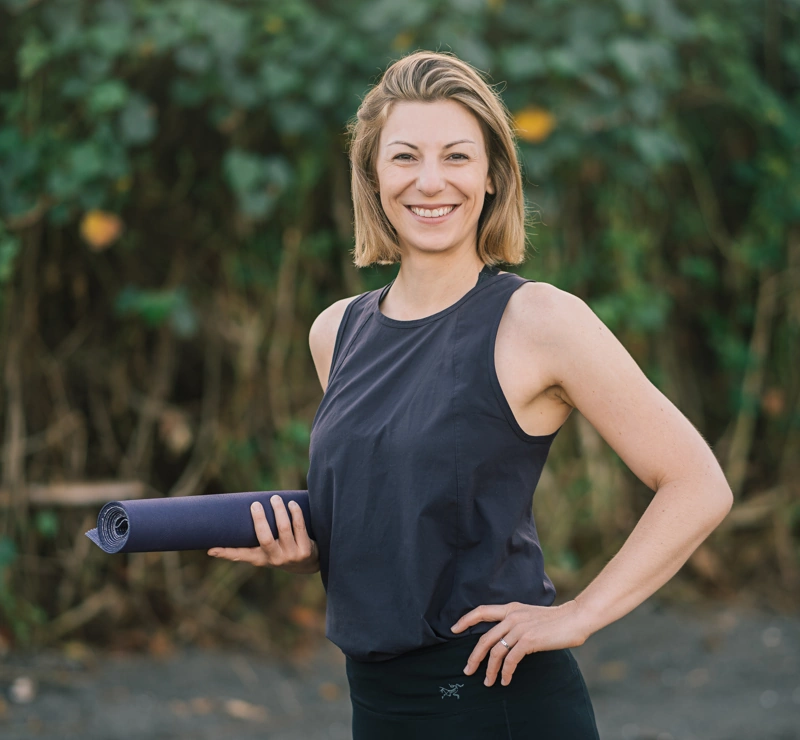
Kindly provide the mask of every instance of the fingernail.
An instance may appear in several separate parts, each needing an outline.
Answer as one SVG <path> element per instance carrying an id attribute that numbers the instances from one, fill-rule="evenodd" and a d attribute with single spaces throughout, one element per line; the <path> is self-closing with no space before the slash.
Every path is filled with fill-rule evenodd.
<path id="1" fill-rule="evenodd" d="M 290 507 L 294 509 L 296 509 L 300 506 L 294 501 L 290 501 L 289 504 Z"/>
<path id="2" fill-rule="evenodd" d="M 281 498 L 281 497 L 277 495 L 273 495 L 270 500 L 273 504 L 276 500 L 280 500 Z"/>
<path id="3" fill-rule="evenodd" d="M 258 502 L 254 502 L 251 506 L 251 510 L 255 512 L 259 512 L 262 508 L 260 503 Z"/>
<path id="4" fill-rule="evenodd" d="M 468 675 L 469 673 L 469 666 L 465 666 L 463 670 L 464 673 Z"/>
<path id="5" fill-rule="evenodd" d="M 489 686 L 490 684 L 489 678 L 487 677 L 484 681 L 484 685 Z"/>

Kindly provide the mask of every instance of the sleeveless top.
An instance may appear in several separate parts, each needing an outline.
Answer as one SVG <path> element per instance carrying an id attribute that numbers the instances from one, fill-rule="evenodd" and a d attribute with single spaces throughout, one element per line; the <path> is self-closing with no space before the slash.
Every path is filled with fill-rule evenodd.
<path id="1" fill-rule="evenodd" d="M 462 615 L 482 604 L 521 603 L 550 606 L 556 591 L 547 575 L 532 513 L 532 498 L 552 442 L 559 430 L 544 436 L 528 435 L 518 424 L 500 386 L 494 363 L 495 340 L 501 318 L 511 294 L 529 280 L 485 266 L 476 285 L 453 305 L 427 317 L 405 321 L 388 318 L 378 308 L 390 285 L 359 295 L 347 305 L 337 333 L 327 388 L 311 426 L 308 480 L 310 517 L 319 548 L 321 577 L 327 595 L 326 636 L 353 660 L 377 662 L 411 650 L 490 630 L 495 623 L 481 622 L 456 635 L 449 629 Z"/>

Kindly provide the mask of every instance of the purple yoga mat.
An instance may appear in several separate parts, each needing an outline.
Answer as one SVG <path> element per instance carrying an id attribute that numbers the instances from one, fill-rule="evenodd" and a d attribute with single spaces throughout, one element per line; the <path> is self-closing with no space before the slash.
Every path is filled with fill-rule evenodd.
<path id="1" fill-rule="evenodd" d="M 107 553 L 194 550 L 204 550 L 213 547 L 254 547 L 259 545 L 249 508 L 252 503 L 258 500 L 262 505 L 274 537 L 278 537 L 274 514 L 270 500 L 273 495 L 280 495 L 285 504 L 294 499 L 300 506 L 309 537 L 315 539 L 310 522 L 308 491 L 262 491 L 109 502 L 103 506 L 98 516 L 97 528 L 86 532 L 87 536 Z M 291 511 L 287 508 L 291 520 Z"/>

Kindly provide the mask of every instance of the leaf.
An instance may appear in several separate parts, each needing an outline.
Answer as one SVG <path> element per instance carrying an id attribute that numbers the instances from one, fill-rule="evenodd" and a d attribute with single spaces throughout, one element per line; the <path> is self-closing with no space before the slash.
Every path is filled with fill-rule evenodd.
<path id="1" fill-rule="evenodd" d="M 20 245 L 20 239 L 6 231 L 0 220 L 0 285 L 8 281 L 12 276 L 16 259 L 19 253 Z"/>
<path id="2" fill-rule="evenodd" d="M 109 80 L 93 87 L 91 90 L 88 102 L 88 107 L 90 112 L 95 115 L 100 115 L 120 109 L 126 104 L 129 96 L 129 92 L 126 84 L 119 80 Z"/>
<path id="3" fill-rule="evenodd" d="M 52 539 L 57 534 L 59 527 L 58 516 L 52 510 L 42 510 L 37 513 L 35 520 L 35 525 L 36 529 L 40 535 L 47 539 Z"/>
<path id="4" fill-rule="evenodd" d="M 126 143 L 132 145 L 139 145 L 147 143 L 153 139 L 157 131 L 156 118 L 156 109 L 146 98 L 138 93 L 133 93 L 129 98 L 127 104 L 119 114 L 118 123 L 121 139 Z"/>
<path id="5" fill-rule="evenodd" d="M 659 167 L 667 163 L 681 160 L 684 153 L 683 147 L 674 137 L 664 130 L 656 129 L 645 129 L 637 128 L 632 132 L 631 139 L 634 148 L 644 160 L 648 164 L 655 168 Z"/>
<path id="6" fill-rule="evenodd" d="M 128 23 L 111 22 L 99 24 L 89 28 L 86 35 L 91 47 L 107 59 L 112 59 L 124 53 L 128 50 L 130 42 L 130 27 Z"/>
<path id="7" fill-rule="evenodd" d="M 104 159 L 103 154 L 98 143 L 91 141 L 85 141 L 72 148 L 68 155 L 68 160 L 71 172 L 79 181 L 84 182 L 89 180 L 101 174 L 104 169 Z"/>
<path id="8" fill-rule="evenodd" d="M 185 70 L 197 74 L 205 73 L 211 67 L 212 61 L 212 55 L 211 51 L 207 46 L 197 43 L 193 43 L 180 47 L 175 55 L 177 66 Z"/>
<path id="9" fill-rule="evenodd" d="M 34 31 L 28 35 L 25 41 L 17 53 L 17 64 L 20 76 L 24 80 L 29 79 L 50 60 L 51 52 L 51 48 L 42 39 L 39 33 Z"/>
<path id="10" fill-rule="evenodd" d="M 224 156 L 223 169 L 227 181 L 236 194 L 240 209 L 245 215 L 256 218 L 266 217 L 276 205 L 277 199 L 289 183 L 291 172 L 287 163 L 281 156 L 264 157 L 238 149 L 232 149 Z"/>
<path id="11" fill-rule="evenodd" d="M 229 184 L 237 194 L 244 194 L 256 188 L 263 180 L 263 167 L 262 158 L 257 155 L 238 149 L 233 149 L 226 153 L 223 163 L 223 170 L 225 177 Z"/>
<path id="12" fill-rule="evenodd" d="M 171 290 L 143 290 L 128 284 L 118 295 L 115 304 L 116 313 L 121 316 L 139 316 L 148 326 L 157 327 L 168 321 L 177 334 L 182 337 L 192 336 L 197 330 L 197 319 L 188 296 L 186 288 L 182 286 Z"/>
<path id="13" fill-rule="evenodd" d="M 675 66 L 674 56 L 664 42 L 650 40 L 641 40 L 637 38 L 621 37 L 612 42 L 609 47 L 609 53 L 621 74 L 630 81 L 639 82 L 663 77 L 665 73 L 672 70 Z"/>
<path id="14" fill-rule="evenodd" d="M 13 540 L 6 536 L 0 536 L 0 568 L 4 568 L 10 566 L 16 561 L 17 555 L 17 549 Z"/>
<path id="15" fill-rule="evenodd" d="M 520 81 L 537 77 L 547 71 L 543 55 L 530 44 L 518 44 L 500 49 L 499 56 L 503 67 L 511 80 Z"/>

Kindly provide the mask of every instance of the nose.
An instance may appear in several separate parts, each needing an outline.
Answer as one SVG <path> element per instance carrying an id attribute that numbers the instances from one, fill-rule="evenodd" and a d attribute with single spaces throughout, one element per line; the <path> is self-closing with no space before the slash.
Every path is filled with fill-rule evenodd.
<path id="1" fill-rule="evenodd" d="M 445 183 L 440 164 L 435 158 L 424 161 L 420 166 L 416 184 L 417 188 L 423 195 L 432 196 L 444 189 Z"/>

